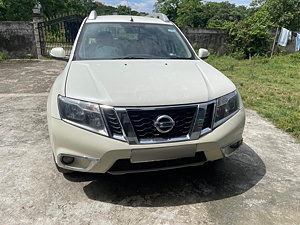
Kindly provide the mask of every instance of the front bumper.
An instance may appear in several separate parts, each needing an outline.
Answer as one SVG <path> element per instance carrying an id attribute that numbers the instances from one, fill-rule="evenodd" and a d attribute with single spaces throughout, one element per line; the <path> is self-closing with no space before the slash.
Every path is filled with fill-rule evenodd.
<path id="1" fill-rule="evenodd" d="M 245 112 L 243 108 L 227 121 L 209 133 L 196 140 L 178 142 L 155 144 L 129 145 L 128 143 L 120 141 L 90 132 L 80 128 L 76 127 L 65 122 L 48 116 L 48 122 L 50 138 L 55 160 L 58 166 L 67 169 L 77 171 L 97 173 L 103 173 L 108 172 L 118 174 L 122 173 L 150 171 L 164 169 L 170 169 L 187 166 L 201 165 L 207 161 L 212 161 L 226 157 L 238 149 L 242 141 L 242 137 L 245 121 Z M 118 160 L 128 160 L 132 165 L 136 165 L 133 170 L 110 170 Z M 151 162 L 160 162 L 165 161 L 170 162 L 169 166 L 155 167 L 138 167 L 137 165 L 148 164 Z M 70 164 L 64 163 L 62 159 L 65 156 L 72 156 L 75 160 Z M 173 162 L 179 158 L 184 159 L 187 163 L 174 164 Z M 198 160 L 189 160 L 197 157 L 201 152 L 202 156 Z"/>

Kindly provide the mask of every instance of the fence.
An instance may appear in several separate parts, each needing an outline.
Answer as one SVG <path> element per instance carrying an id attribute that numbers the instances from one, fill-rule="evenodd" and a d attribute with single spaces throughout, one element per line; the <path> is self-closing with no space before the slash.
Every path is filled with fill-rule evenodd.
<path id="1" fill-rule="evenodd" d="M 51 48 L 56 47 L 62 47 L 65 49 L 66 55 L 70 55 L 73 43 L 74 43 L 77 33 L 82 22 L 85 16 L 81 15 L 70 15 L 68 16 L 64 16 L 38 23 L 38 29 L 41 52 L 42 56 L 48 56 Z"/>

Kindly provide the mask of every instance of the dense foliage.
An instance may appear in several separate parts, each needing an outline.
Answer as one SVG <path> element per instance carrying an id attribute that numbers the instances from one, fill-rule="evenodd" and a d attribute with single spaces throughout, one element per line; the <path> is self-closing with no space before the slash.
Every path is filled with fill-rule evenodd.
<path id="1" fill-rule="evenodd" d="M 269 44 L 271 39 L 269 31 L 280 27 L 284 27 L 290 30 L 300 30 L 300 0 L 254 0 L 247 9 L 245 6 L 237 6 L 226 1 L 218 3 L 216 2 L 208 2 L 201 0 L 157 0 L 154 6 L 156 12 L 161 12 L 165 14 L 180 27 L 189 27 L 216 28 L 228 30 L 230 42 L 229 49 L 232 53 L 241 57 L 250 57 L 254 55 L 264 55 L 268 53 L 269 49 Z"/>
<path id="2" fill-rule="evenodd" d="M 99 15 L 110 15 L 116 12 L 121 15 L 128 14 L 136 15 L 140 14 L 136 11 L 132 11 L 130 7 L 120 5 L 116 7 L 109 6 L 105 5 L 100 2 L 92 0 L 29 0 L 0 0 L 0 21 L 32 21 L 32 8 L 38 4 L 41 6 L 41 14 L 47 17 L 52 17 L 56 15 L 69 14 L 88 14 L 92 10 L 96 10 Z"/>
<path id="3" fill-rule="evenodd" d="M 246 6 L 240 6 L 236 7 L 235 4 L 232 4 L 227 1 L 221 2 L 220 3 L 214 2 L 205 2 L 205 3 L 201 0 L 158 0 L 154 6 L 154 11 L 161 12 L 165 14 L 169 17 L 171 21 L 175 22 L 178 26 L 183 27 L 195 27 L 220 28 L 224 28 L 224 25 L 228 22 L 236 22 L 240 21 L 244 19 L 248 12 Z"/>
<path id="4" fill-rule="evenodd" d="M 253 0 L 253 1 L 248 8 L 244 6 L 237 6 L 226 1 L 218 3 L 219 2 L 212 2 L 201 0 L 158 0 L 154 5 L 154 11 L 166 14 L 170 19 L 181 27 L 196 27 L 219 28 L 225 28 L 227 23 L 230 22 L 238 23 L 247 19 L 255 22 L 259 20 L 270 28 L 274 28 L 278 25 L 283 26 L 289 29 L 300 29 L 299 19 L 300 20 L 300 0 Z"/>

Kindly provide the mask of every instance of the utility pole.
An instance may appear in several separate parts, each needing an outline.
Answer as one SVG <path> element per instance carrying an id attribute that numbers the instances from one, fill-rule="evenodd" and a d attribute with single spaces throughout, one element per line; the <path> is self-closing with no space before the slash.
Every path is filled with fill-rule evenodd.
<path id="1" fill-rule="evenodd" d="M 274 50 L 275 46 L 277 37 L 278 36 L 279 26 L 278 24 L 276 31 L 276 32 L 273 43 L 271 54 L 270 58 L 271 60 L 274 52 Z"/>

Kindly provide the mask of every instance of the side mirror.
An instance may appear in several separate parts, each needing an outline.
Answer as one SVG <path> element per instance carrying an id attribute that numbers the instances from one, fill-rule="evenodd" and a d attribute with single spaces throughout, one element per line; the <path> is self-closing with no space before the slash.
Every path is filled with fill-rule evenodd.
<path id="1" fill-rule="evenodd" d="M 50 51 L 50 56 L 56 59 L 61 60 L 68 61 L 68 59 L 65 54 L 65 50 L 61 47 L 54 47 L 56 48 L 52 48 Z"/>
<path id="2" fill-rule="evenodd" d="M 198 54 L 198 56 L 202 59 L 207 59 L 210 54 L 207 49 L 201 48 L 200 47 Z"/>

